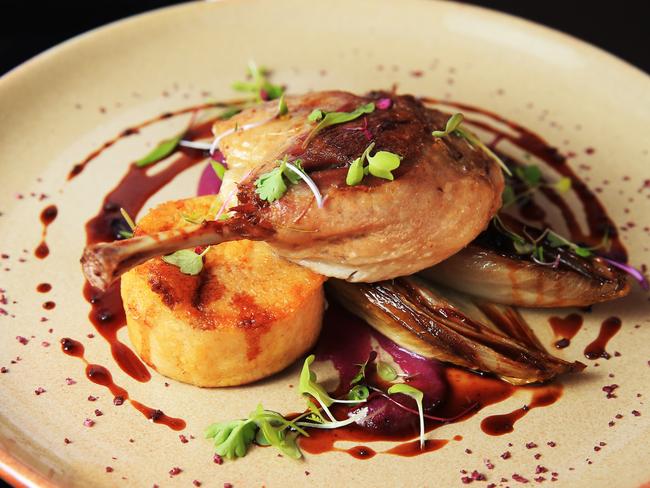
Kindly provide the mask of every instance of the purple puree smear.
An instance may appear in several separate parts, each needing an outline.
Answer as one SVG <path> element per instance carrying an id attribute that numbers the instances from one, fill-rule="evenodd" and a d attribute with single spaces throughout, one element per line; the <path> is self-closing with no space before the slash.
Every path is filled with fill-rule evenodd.
<path id="1" fill-rule="evenodd" d="M 359 365 L 367 360 L 371 351 L 371 338 L 375 338 L 383 350 L 392 356 L 404 373 L 410 376 L 408 384 L 424 392 L 423 405 L 426 413 L 430 413 L 445 399 L 448 389 L 445 378 L 443 366 L 437 361 L 423 358 L 401 348 L 392 341 L 372 329 L 360 320 L 333 304 L 325 314 L 324 327 L 315 352 L 318 360 L 332 362 L 340 377 L 339 387 L 334 394 L 341 395 L 348 390 L 349 383 L 359 370 Z M 357 423 L 362 427 L 385 434 L 401 435 L 407 433 L 417 432 L 419 425 L 418 415 L 402 408 L 395 401 L 417 413 L 417 406 L 413 399 L 403 394 L 392 395 L 392 400 L 379 393 L 372 393 L 367 402 L 351 408 L 348 413 L 352 413 L 361 408 L 368 408 L 368 414 Z M 369 365 L 368 372 L 375 366 Z"/>
<path id="2" fill-rule="evenodd" d="M 198 196 L 217 194 L 221 187 L 221 181 L 217 176 L 211 166 L 208 164 L 204 169 L 200 177 L 197 190 Z M 214 160 L 223 164 L 225 160 L 222 154 L 217 150 L 212 157 Z"/>

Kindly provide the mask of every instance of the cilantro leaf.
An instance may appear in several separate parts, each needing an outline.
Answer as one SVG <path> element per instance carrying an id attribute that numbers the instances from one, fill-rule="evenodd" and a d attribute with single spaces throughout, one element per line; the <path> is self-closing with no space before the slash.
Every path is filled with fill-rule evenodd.
<path id="1" fill-rule="evenodd" d="M 162 258 L 166 263 L 174 265 L 178 267 L 182 273 L 190 275 L 196 275 L 200 273 L 203 267 L 203 257 L 211 247 L 207 247 L 200 255 L 191 250 L 180 250 L 168 255 L 163 256 Z"/>
<path id="2" fill-rule="evenodd" d="M 178 146 L 185 133 L 181 133 L 174 137 L 161 142 L 151 151 L 145 156 L 134 163 L 138 167 L 145 167 L 160 161 L 172 154 Z"/>
<path id="3" fill-rule="evenodd" d="M 318 123 L 308 136 L 303 145 L 307 145 L 310 140 L 320 131 L 330 126 L 345 123 L 354 120 L 365 114 L 372 113 L 375 109 L 375 105 L 372 101 L 350 112 L 325 112 L 319 109 L 314 110 L 307 119 L 314 122 L 318 121 Z"/>
<path id="4" fill-rule="evenodd" d="M 376 365 L 377 373 L 380 378 L 385 381 L 391 382 L 397 379 L 398 375 L 395 369 L 389 364 L 383 361 L 379 361 Z"/>
<path id="5" fill-rule="evenodd" d="M 284 181 L 283 175 L 284 163 L 281 164 L 281 165 L 267 173 L 260 176 L 255 182 L 256 188 L 256 192 L 259 196 L 261 200 L 272 202 L 277 200 L 285 194 L 287 190 L 287 186 Z"/>
<path id="6" fill-rule="evenodd" d="M 397 393 L 406 394 L 415 400 L 417 405 L 420 422 L 420 445 L 421 449 L 424 447 L 425 441 L 423 402 L 423 392 L 409 385 L 402 383 L 391 386 L 388 390 L 388 394 L 391 395 Z"/>
<path id="7" fill-rule="evenodd" d="M 218 423 L 213 424 L 206 429 L 205 437 L 214 439 L 216 453 L 229 459 L 233 459 L 245 456 L 255 436 L 257 426 L 252 420 L 234 420 L 234 421 Z"/>

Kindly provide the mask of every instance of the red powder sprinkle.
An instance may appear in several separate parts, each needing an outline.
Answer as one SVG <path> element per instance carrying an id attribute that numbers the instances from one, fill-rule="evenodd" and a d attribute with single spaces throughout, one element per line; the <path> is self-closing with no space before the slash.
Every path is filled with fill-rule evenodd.
<path id="1" fill-rule="evenodd" d="M 49 347 L 50 345 L 50 343 L 46 341 L 42 341 L 41 344 L 42 347 Z"/>
<path id="2" fill-rule="evenodd" d="M 73 385 L 77 383 L 76 381 L 71 378 L 67 377 L 65 380 L 66 384 L 69 385 Z"/>
<path id="3" fill-rule="evenodd" d="M 46 392 L 45 388 L 39 387 L 33 392 L 38 396 Z"/>
<path id="4" fill-rule="evenodd" d="M 615 418 L 618 419 L 622 419 L 623 417 L 623 415 L 619 413 L 615 415 Z"/>
<path id="5" fill-rule="evenodd" d="M 617 396 L 614 392 L 618 387 L 619 389 L 619 385 L 615 384 L 611 384 L 613 385 L 606 385 L 602 387 L 602 392 L 603 390 L 606 394 L 606 398 L 609 399 L 613 398 L 617 398 Z"/>
<path id="6" fill-rule="evenodd" d="M 464 476 L 462 477 L 461 478 L 461 482 L 464 484 L 469 484 L 473 482 L 472 478 L 471 478 L 468 476 Z"/>
<path id="7" fill-rule="evenodd" d="M 108 465 L 105 469 L 107 473 L 110 473 L 114 471 L 115 470 L 111 467 L 109 466 Z"/>
<path id="8" fill-rule="evenodd" d="M 94 412 L 96 416 L 102 416 L 103 414 L 103 412 L 101 410 L 97 409 L 96 408 Z"/>
<path id="9" fill-rule="evenodd" d="M 537 448 L 538 446 L 537 444 L 533 442 L 530 442 L 526 444 L 526 448 L 528 449 Z"/>
<path id="10" fill-rule="evenodd" d="M 422 77 L 424 73 L 420 70 L 412 70 L 410 73 L 411 76 L 417 78 Z"/>
<path id="11" fill-rule="evenodd" d="M 472 480 L 479 481 L 484 481 L 487 479 L 485 475 L 481 473 L 480 473 L 476 470 L 474 470 L 471 474 L 471 476 Z"/>
<path id="12" fill-rule="evenodd" d="M 492 483 L 488 484 L 486 488 L 496 488 L 497 485 L 495 483 Z"/>
<path id="13" fill-rule="evenodd" d="M 119 406 L 123 405 L 124 401 L 124 398 L 121 396 L 117 396 L 113 398 L 113 403 L 115 406 Z"/>
<path id="14" fill-rule="evenodd" d="M 473 452 L 469 449 L 465 449 L 465 453 L 467 454 L 471 454 Z"/>
<path id="15" fill-rule="evenodd" d="M 83 425 L 87 427 L 91 427 L 95 425 L 95 421 L 89 418 L 86 418 L 83 423 Z"/>
<path id="16" fill-rule="evenodd" d="M 182 469 L 178 467 L 173 467 L 169 472 L 170 477 L 176 476 L 182 472 Z"/>
<path id="17" fill-rule="evenodd" d="M 73 442 L 70 439 L 66 438 L 64 438 L 64 444 L 68 445 L 69 444 Z"/>
<path id="18" fill-rule="evenodd" d="M 193 482 L 192 482 L 194 486 L 200 487 L 202 484 L 201 482 L 197 480 L 193 480 Z"/>
<path id="19" fill-rule="evenodd" d="M 631 412 L 634 416 L 638 417 L 641 416 L 641 412 L 637 410 L 632 410 Z"/>
<path id="20" fill-rule="evenodd" d="M 518 482 L 521 483 L 528 483 L 529 481 L 528 479 L 516 473 L 513 473 L 512 478 L 513 480 Z"/>
<path id="21" fill-rule="evenodd" d="M 9 371 L 8 368 L 7 368 L 3 366 L 3 367 L 0 368 L 0 373 L 2 373 L 3 374 L 8 372 Z"/>
<path id="22" fill-rule="evenodd" d="M 495 465 L 492 463 L 491 463 L 489 459 L 484 459 L 484 461 L 486 468 L 490 470 L 494 469 Z"/>
<path id="23" fill-rule="evenodd" d="M 186 436 L 181 434 L 182 435 L 179 435 L 180 442 L 184 444 L 189 442 Z"/>
<path id="24" fill-rule="evenodd" d="M 557 477 L 560 475 L 556 472 L 551 472 L 552 477 Z"/>
<path id="25" fill-rule="evenodd" d="M 601 441 L 599 442 L 599 446 L 603 447 L 607 445 L 605 442 Z"/>
<path id="26" fill-rule="evenodd" d="M 99 398 L 91 395 L 89 395 L 87 399 L 89 401 L 93 402 L 97 400 Z"/>
<path id="27" fill-rule="evenodd" d="M 540 476 L 535 478 L 534 477 L 535 482 L 540 483 L 546 480 L 546 478 L 542 476 Z"/>
<path id="28" fill-rule="evenodd" d="M 213 462 L 218 465 L 222 465 L 224 461 L 223 460 L 222 456 L 221 456 L 218 454 L 214 454 L 213 458 Z"/>
<path id="29" fill-rule="evenodd" d="M 511 455 L 510 451 L 506 451 L 500 455 L 501 458 L 505 460 L 511 458 Z"/>
<path id="30" fill-rule="evenodd" d="M 539 474 L 548 472 L 548 470 L 546 467 L 539 465 L 536 466 L 535 474 Z"/>
<path id="31" fill-rule="evenodd" d="M 540 453 L 536 453 L 534 456 L 535 459 L 538 460 L 542 457 L 542 454 Z"/>
<path id="32" fill-rule="evenodd" d="M 609 421 L 608 424 L 609 427 L 613 427 L 615 424 L 615 422 L 613 421 Z"/>
<path id="33" fill-rule="evenodd" d="M 88 335 L 87 333 L 87 338 L 91 338 L 91 339 L 95 337 L 94 334 L 90 333 Z"/>
<path id="34" fill-rule="evenodd" d="M 233 488 L 233 485 L 230 483 L 224 483 L 223 488 Z"/>
<path id="35" fill-rule="evenodd" d="M 24 345 L 28 344 L 29 340 L 26 338 L 22 336 L 16 336 L 16 339 L 20 344 Z"/>
<path id="36" fill-rule="evenodd" d="M 304 471 L 305 475 L 308 476 L 310 475 L 310 472 L 308 471 Z"/>

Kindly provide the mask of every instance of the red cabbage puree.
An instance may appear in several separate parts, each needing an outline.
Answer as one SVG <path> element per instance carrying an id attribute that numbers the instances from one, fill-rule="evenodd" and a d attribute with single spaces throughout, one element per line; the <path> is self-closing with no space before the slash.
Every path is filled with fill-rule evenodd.
<path id="1" fill-rule="evenodd" d="M 200 196 L 218 194 L 221 187 L 222 182 L 215 173 L 210 164 L 205 166 L 200 177 L 197 190 L 197 195 Z M 225 159 L 220 151 L 216 151 L 211 158 L 225 166 L 226 166 Z"/>
<path id="2" fill-rule="evenodd" d="M 423 405 L 426 412 L 430 413 L 445 399 L 448 391 L 443 365 L 437 361 L 426 359 L 400 348 L 397 344 L 372 329 L 360 319 L 350 314 L 335 303 L 330 305 L 324 317 L 324 326 L 315 351 L 317 359 L 321 361 L 331 361 L 339 374 L 340 382 L 334 394 L 340 396 L 349 390 L 350 382 L 358 372 L 361 364 L 372 357 L 371 338 L 375 338 L 381 348 L 391 356 L 405 374 L 410 376 L 408 383 L 424 393 Z M 404 394 L 391 395 L 392 400 L 379 393 L 372 392 L 367 402 L 349 409 L 347 413 L 352 413 L 362 408 L 368 408 L 367 415 L 357 423 L 365 429 L 390 435 L 402 435 L 417 432 L 419 424 L 416 402 Z M 375 368 L 373 364 L 369 364 L 366 369 L 366 380 L 373 386 L 386 390 L 386 385 L 382 385 L 374 373 Z M 395 401 L 408 408 L 407 411 Z"/>

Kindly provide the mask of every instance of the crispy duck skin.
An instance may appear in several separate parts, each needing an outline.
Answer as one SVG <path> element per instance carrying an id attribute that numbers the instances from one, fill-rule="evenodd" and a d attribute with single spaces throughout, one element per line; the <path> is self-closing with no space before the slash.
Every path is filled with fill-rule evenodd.
<path id="1" fill-rule="evenodd" d="M 362 318 L 384 335 L 403 347 L 422 356 L 432 358 L 476 371 L 491 373 L 510 383 L 517 385 L 546 382 L 562 374 L 581 371 L 586 366 L 579 362 L 571 363 L 548 354 L 518 312 L 510 307 L 473 301 L 446 290 L 437 290 L 429 284 L 416 277 L 402 277 L 394 280 L 367 284 L 350 283 L 339 280 L 330 280 L 327 284 L 328 290 L 342 305 L 354 314 Z"/>
<path id="2" fill-rule="evenodd" d="M 265 240 L 282 256 L 324 275 L 354 281 L 375 281 L 413 273 L 437 263 L 462 249 L 484 229 L 500 206 L 503 178 L 497 163 L 457 135 L 434 139 L 430 131 L 443 128 L 450 115 L 427 108 L 416 98 L 376 92 L 364 97 L 332 90 L 287 98 L 288 115 L 276 119 L 277 101 L 246 110 L 226 123 L 221 122 L 215 126 L 215 133 L 222 133 L 237 124 L 241 127 L 270 119 L 259 126 L 224 137 L 220 145 L 227 162 L 237 172 L 248 164 L 254 169 L 239 184 L 234 216 L 224 222 L 208 222 L 177 235 L 172 233 L 137 237 L 120 242 L 100 244 L 86 248 L 82 259 L 84 271 L 91 284 L 102 289 L 125 271 L 154 256 L 180 249 L 244 238 Z M 317 207 L 314 196 L 305 183 L 292 185 L 283 197 L 272 203 L 261 201 L 255 191 L 255 182 L 259 176 L 273 169 L 286 154 L 289 161 L 301 158 L 303 167 L 319 188 L 326 201 L 321 209 Z M 401 165 L 394 173 L 394 182 L 367 175 L 358 186 L 348 186 L 345 181 L 350 163 L 362 154 L 370 142 L 375 142 L 375 150 L 391 151 L 402 157 Z M 390 97 L 393 103 L 389 109 L 378 109 L 353 121 L 329 127 L 309 138 L 315 124 L 306 119 L 313 109 L 347 112 L 383 97 Z"/>
<path id="3" fill-rule="evenodd" d="M 421 271 L 420 275 L 429 280 L 459 291 L 497 303 L 534 308 L 569 307 L 581 307 L 622 297 L 629 293 L 630 287 L 626 274 L 597 257 L 582 258 L 567 248 L 554 248 L 546 244 L 544 248 L 545 265 L 539 264 L 526 255 L 516 253 L 509 238 L 500 233 L 492 223 L 479 237 L 463 250 L 435 266 Z M 508 217 L 508 225 L 521 234 L 524 224 Z M 541 236 L 541 230 L 526 226 L 526 232 Z"/>

